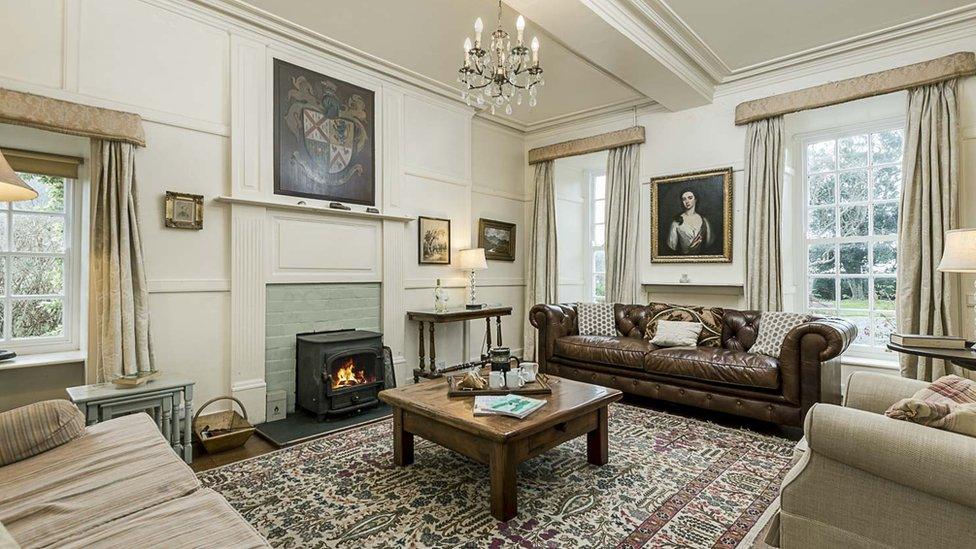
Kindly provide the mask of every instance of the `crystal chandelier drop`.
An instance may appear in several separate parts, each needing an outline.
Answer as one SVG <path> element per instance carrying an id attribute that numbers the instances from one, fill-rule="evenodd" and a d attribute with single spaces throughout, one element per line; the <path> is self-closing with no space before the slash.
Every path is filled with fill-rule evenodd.
<path id="1" fill-rule="evenodd" d="M 492 114 L 504 105 L 505 114 L 512 114 L 511 102 L 513 98 L 518 105 L 522 104 L 524 90 L 527 94 L 530 108 L 536 105 L 538 87 L 544 85 L 543 70 L 539 64 L 539 41 L 537 37 L 532 37 L 531 50 L 523 44 L 525 20 L 520 14 L 516 21 L 517 36 L 516 45 L 512 47 L 509 33 L 501 28 L 502 4 L 499 0 L 497 28 L 490 36 L 490 43 L 487 48 L 482 48 L 482 33 L 484 25 L 480 16 L 475 22 L 475 39 L 473 45 L 469 36 L 464 43 L 464 64 L 459 70 L 458 80 L 462 88 L 461 98 L 470 106 L 484 107 L 489 106 Z"/>

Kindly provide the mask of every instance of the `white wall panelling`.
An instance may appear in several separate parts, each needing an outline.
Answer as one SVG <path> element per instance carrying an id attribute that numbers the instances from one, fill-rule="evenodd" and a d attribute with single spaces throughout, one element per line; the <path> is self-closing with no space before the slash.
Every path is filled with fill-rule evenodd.
<path id="1" fill-rule="evenodd" d="M 264 380 L 265 368 L 265 259 L 264 255 L 266 238 L 265 211 L 261 208 L 242 205 L 231 205 L 232 224 L 231 245 L 231 291 L 230 332 L 231 358 L 230 384 L 234 395 L 241 400 L 257 423 L 263 422 L 265 415 L 265 387 L 254 380 Z"/>
<path id="2" fill-rule="evenodd" d="M 270 226 L 273 237 L 272 251 L 269 255 L 272 263 L 268 282 L 376 282 L 381 281 L 382 249 L 382 225 L 376 221 L 354 220 L 318 219 L 308 216 L 269 214 Z"/>

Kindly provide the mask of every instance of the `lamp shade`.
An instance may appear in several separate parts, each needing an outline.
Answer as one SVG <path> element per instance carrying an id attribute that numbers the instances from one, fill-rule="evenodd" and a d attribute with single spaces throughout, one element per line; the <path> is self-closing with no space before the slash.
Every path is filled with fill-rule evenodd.
<path id="1" fill-rule="evenodd" d="M 0 153 L 0 201 L 18 201 L 31 200 L 37 197 L 38 193 L 23 181 L 15 172 L 1 152 Z"/>
<path id="2" fill-rule="evenodd" d="M 938 270 L 945 272 L 970 273 L 976 272 L 976 228 L 969 228 L 945 231 L 945 236 L 943 254 Z"/>
<path id="3" fill-rule="evenodd" d="M 475 248 L 473 249 L 468 249 L 460 250 L 458 254 L 459 260 L 458 268 L 466 270 L 482 270 L 487 268 L 487 265 L 484 248 Z"/>

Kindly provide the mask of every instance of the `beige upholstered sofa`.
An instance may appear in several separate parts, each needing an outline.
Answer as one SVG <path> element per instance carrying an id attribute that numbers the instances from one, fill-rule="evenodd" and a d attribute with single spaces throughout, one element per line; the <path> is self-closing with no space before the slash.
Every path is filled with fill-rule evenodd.
<path id="1" fill-rule="evenodd" d="M 269 547 L 266 541 L 217 493 L 202 486 L 192 471 L 174 452 L 146 413 L 125 416 L 85 428 L 83 416 L 80 420 L 71 416 L 73 405 L 64 401 L 48 401 L 53 407 L 11 417 L 17 409 L 0 415 L 0 462 L 10 462 L 0 468 L 0 522 L 19 547 L 122 547 Z"/>
<path id="2" fill-rule="evenodd" d="M 779 513 L 770 527 L 766 542 L 780 548 L 941 547 L 976 547 L 976 438 L 885 417 L 883 413 L 890 405 L 926 386 L 924 382 L 872 373 L 857 372 L 849 380 L 843 407 L 816 403 L 805 417 L 805 450 L 782 484 Z"/>

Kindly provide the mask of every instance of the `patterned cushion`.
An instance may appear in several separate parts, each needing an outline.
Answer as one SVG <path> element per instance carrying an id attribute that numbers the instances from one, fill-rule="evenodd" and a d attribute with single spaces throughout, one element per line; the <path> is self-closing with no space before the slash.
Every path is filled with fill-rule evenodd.
<path id="1" fill-rule="evenodd" d="M 679 305 L 653 302 L 648 305 L 650 319 L 645 330 L 645 339 L 652 341 L 656 333 L 658 320 L 664 320 L 702 323 L 702 328 L 698 338 L 697 346 L 716 347 L 721 347 L 721 338 L 724 309 L 718 308 Z"/>
<path id="2" fill-rule="evenodd" d="M 577 309 L 578 317 L 579 335 L 605 336 L 611 337 L 616 335 L 616 328 L 614 318 L 614 309 L 613 304 L 597 303 L 578 303 Z"/>
<path id="3" fill-rule="evenodd" d="M 758 333 L 754 344 L 749 351 L 753 353 L 763 354 L 775 358 L 779 357 L 782 345 L 789 332 L 794 328 L 810 320 L 810 316 L 806 314 L 774 311 L 761 313 Z"/>
<path id="4" fill-rule="evenodd" d="M 79 436 L 85 431 L 85 418 L 76 406 L 66 400 L 50 400 L 32 404 L 11 410 L 0 414 L 0 433 L 4 433 L 0 440 L 0 465 L 6 465 L 41 453 L 66 443 Z"/>
<path id="5" fill-rule="evenodd" d="M 927 387 L 916 392 L 912 397 L 904 399 L 892 405 L 884 414 L 889 417 L 971 436 L 976 436 L 976 382 L 954 375 L 947 375 L 936 380 Z"/>
<path id="6" fill-rule="evenodd" d="M 679 321 L 659 320 L 657 323 L 655 336 L 649 342 L 660 347 L 697 346 L 698 339 L 702 329 L 702 324 L 698 322 L 689 322 Z"/>

